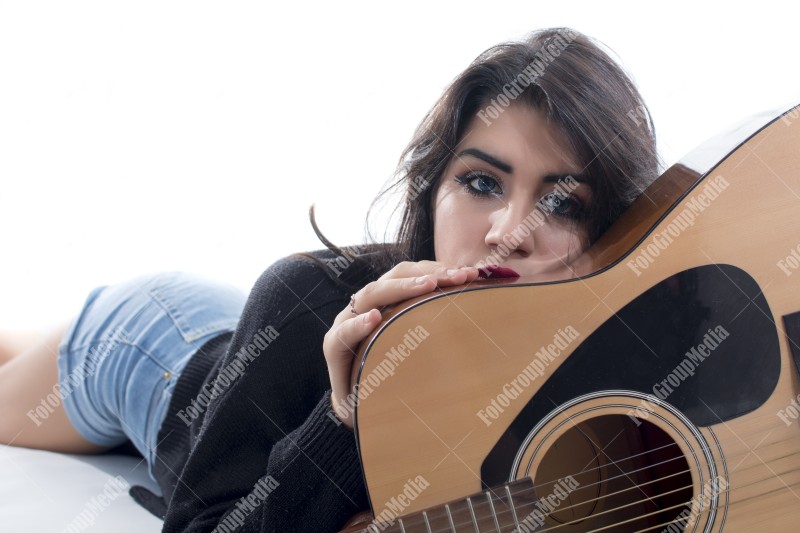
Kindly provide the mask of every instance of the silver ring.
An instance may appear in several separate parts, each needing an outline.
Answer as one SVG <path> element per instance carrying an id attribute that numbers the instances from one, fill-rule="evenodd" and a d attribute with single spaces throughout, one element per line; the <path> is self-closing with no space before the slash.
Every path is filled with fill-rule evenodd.
<path id="1" fill-rule="evenodd" d="M 358 313 L 355 309 L 355 301 L 354 294 L 352 294 L 350 298 L 350 309 L 352 313 L 358 315 Z"/>

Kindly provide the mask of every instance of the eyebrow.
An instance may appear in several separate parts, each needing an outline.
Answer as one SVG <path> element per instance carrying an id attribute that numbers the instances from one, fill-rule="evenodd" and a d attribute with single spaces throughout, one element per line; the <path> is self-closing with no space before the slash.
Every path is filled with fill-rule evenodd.
<path id="1" fill-rule="evenodd" d="M 494 166 L 504 172 L 509 174 L 513 173 L 513 167 L 510 165 L 485 152 L 476 148 L 468 148 L 458 153 L 457 156 L 461 157 L 466 155 L 470 155 L 482 160 L 489 164 Z"/>
<path id="2" fill-rule="evenodd" d="M 476 148 L 468 148 L 458 153 L 457 157 L 469 155 L 478 158 L 508 174 L 513 174 L 513 167 L 509 164 L 483 151 Z M 589 180 L 587 175 L 581 174 L 557 173 L 555 174 L 549 174 L 543 177 L 543 181 L 547 183 L 553 183 L 570 176 L 577 182 L 591 185 L 591 181 Z"/>

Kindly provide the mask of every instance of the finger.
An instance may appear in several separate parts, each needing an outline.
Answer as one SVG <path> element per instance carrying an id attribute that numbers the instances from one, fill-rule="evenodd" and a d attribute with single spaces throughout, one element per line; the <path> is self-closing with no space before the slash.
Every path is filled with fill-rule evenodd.
<path id="1" fill-rule="evenodd" d="M 339 401 L 343 399 L 351 392 L 350 388 L 351 370 L 356 350 L 359 344 L 372 330 L 378 322 L 380 314 L 377 310 L 372 309 L 368 312 L 345 321 L 341 324 L 332 328 L 325 336 L 323 343 L 323 351 L 325 356 L 334 395 L 332 399 Z"/>
<path id="2" fill-rule="evenodd" d="M 437 278 L 438 285 L 443 286 L 460 285 L 458 284 L 468 283 L 477 279 L 480 274 L 479 268 L 474 267 L 463 267 L 455 269 L 448 269 Z"/>
<path id="3" fill-rule="evenodd" d="M 329 367 L 349 369 L 359 344 L 367 335 L 377 323 L 376 318 L 381 315 L 377 310 L 372 309 L 367 312 L 351 318 L 330 329 L 323 339 L 323 350 Z"/>
<path id="4" fill-rule="evenodd" d="M 474 267 L 466 267 L 457 269 L 437 268 L 433 273 L 411 278 L 387 279 L 380 279 L 370 283 L 354 294 L 356 313 L 361 313 L 363 309 L 382 308 L 430 292 L 438 286 L 452 286 L 474 281 L 479 276 L 479 270 Z M 353 316 L 352 307 L 349 306 L 338 314 L 333 324 L 339 324 Z"/>
<path id="5" fill-rule="evenodd" d="M 374 308 L 378 309 L 430 292 L 436 285 L 438 278 L 434 275 L 429 274 L 417 277 L 379 280 L 369 283 L 353 295 L 355 303 L 355 311 L 360 314 L 367 310 Z M 338 315 L 336 321 L 346 320 L 353 316 L 352 307 L 349 306 Z"/>
<path id="6" fill-rule="evenodd" d="M 399 263 L 382 275 L 379 279 L 395 279 L 413 277 L 417 277 L 428 274 L 432 274 L 439 270 L 443 271 L 447 268 L 446 264 L 436 261 L 422 260 L 420 261 L 404 261 Z"/>

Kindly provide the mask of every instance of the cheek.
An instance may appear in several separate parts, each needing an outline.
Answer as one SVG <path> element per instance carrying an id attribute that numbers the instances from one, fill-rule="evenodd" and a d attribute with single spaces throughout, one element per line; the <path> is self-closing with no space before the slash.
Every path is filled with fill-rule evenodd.
<path id="1" fill-rule="evenodd" d="M 454 265 L 469 262 L 471 257 L 483 249 L 485 235 L 487 230 L 488 220 L 486 216 L 464 202 L 460 202 L 451 196 L 445 196 L 437 206 L 434 221 L 434 244 L 436 260 Z"/>
<path id="2" fill-rule="evenodd" d="M 582 229 L 575 230 L 567 227 L 561 226 L 545 225 L 537 230 L 534 235 L 535 239 L 536 248 L 545 253 L 551 253 L 559 257 L 563 257 L 572 256 L 579 253 L 587 247 L 588 239 L 586 231 Z"/>
<path id="3" fill-rule="evenodd" d="M 435 261 L 447 262 L 450 255 L 451 238 L 453 234 L 453 230 L 452 223 L 454 216 L 451 203 L 446 200 L 437 202 L 434 219 L 434 245 Z"/>

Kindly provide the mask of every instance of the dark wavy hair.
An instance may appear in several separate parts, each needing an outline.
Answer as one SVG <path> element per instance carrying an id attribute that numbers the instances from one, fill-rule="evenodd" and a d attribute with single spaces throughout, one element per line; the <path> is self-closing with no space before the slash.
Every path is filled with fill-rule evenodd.
<path id="1" fill-rule="evenodd" d="M 309 212 L 310 222 L 320 241 L 335 254 L 349 257 L 347 271 L 338 276 L 331 275 L 336 281 L 355 288 L 387 271 L 401 261 L 434 260 L 433 225 L 433 202 L 444 170 L 470 121 L 493 101 L 500 101 L 512 82 L 526 79 L 529 83 L 513 100 L 535 107 L 563 132 L 573 152 L 591 180 L 593 198 L 588 216 L 589 241 L 594 243 L 619 216 L 658 175 L 660 166 L 653 123 L 648 109 L 631 79 L 595 40 L 568 28 L 551 28 L 533 32 L 522 41 L 501 43 L 483 52 L 449 85 L 418 127 L 400 157 L 394 180 L 375 197 L 367 214 L 367 244 L 340 248 L 329 241 L 316 226 L 313 204 Z M 396 189 L 404 190 L 401 221 L 393 242 L 379 243 L 370 235 L 368 225 L 373 208 L 382 197 Z M 317 258 L 302 252 L 300 255 L 321 263 Z M 420 193 L 420 183 L 427 184 Z"/>

